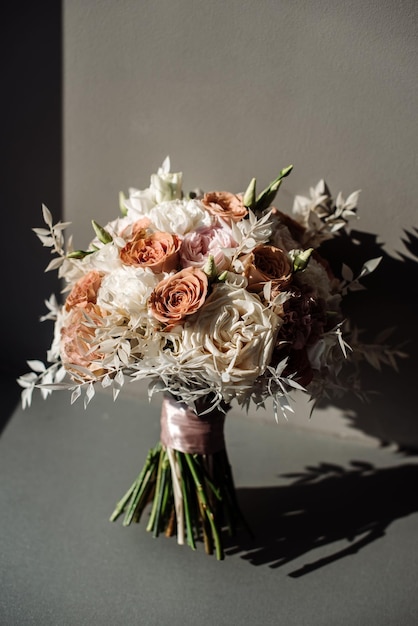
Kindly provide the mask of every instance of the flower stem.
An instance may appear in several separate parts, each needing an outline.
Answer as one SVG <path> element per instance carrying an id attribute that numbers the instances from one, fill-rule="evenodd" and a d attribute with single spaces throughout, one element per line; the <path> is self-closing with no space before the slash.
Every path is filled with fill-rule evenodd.
<path id="1" fill-rule="evenodd" d="M 201 478 L 198 473 L 198 467 L 194 460 L 192 455 L 188 453 L 184 453 L 184 456 L 190 469 L 195 485 L 197 494 L 203 513 L 208 520 L 211 528 L 216 550 L 216 555 L 218 560 L 223 560 L 224 556 L 219 530 L 216 523 L 214 515 L 209 503 Z"/>

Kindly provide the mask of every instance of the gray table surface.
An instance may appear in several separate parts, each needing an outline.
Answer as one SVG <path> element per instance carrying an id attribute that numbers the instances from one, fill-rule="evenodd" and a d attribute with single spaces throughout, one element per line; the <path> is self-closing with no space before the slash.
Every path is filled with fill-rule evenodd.
<path id="1" fill-rule="evenodd" d="M 107 521 L 114 505 L 140 469 L 148 450 L 159 437 L 159 400 L 147 401 L 122 394 L 115 404 L 105 392 L 97 395 L 85 412 L 80 402 L 71 407 L 67 393 L 55 393 L 45 402 L 37 396 L 31 409 L 24 412 L 17 406 L 0 439 L 0 528 L 1 566 L 0 625 L 119 625 L 170 626 L 194 624 L 314 625 L 414 625 L 418 623 L 418 515 L 417 488 L 418 465 L 414 457 L 405 457 L 397 452 L 297 430 L 288 424 L 277 425 L 272 417 L 259 423 L 234 410 L 226 421 L 227 442 L 241 506 L 257 537 L 252 543 L 243 532 L 227 545 L 227 557 L 222 563 L 206 555 L 201 544 L 196 552 L 165 537 L 151 538 L 143 523 L 127 527 Z"/>

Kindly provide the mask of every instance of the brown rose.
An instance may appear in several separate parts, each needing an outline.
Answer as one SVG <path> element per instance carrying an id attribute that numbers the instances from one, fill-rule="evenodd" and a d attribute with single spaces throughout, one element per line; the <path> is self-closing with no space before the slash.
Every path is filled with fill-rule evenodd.
<path id="1" fill-rule="evenodd" d="M 263 290 L 265 284 L 271 281 L 272 285 L 272 292 L 277 292 L 284 289 L 291 282 L 293 266 L 288 254 L 282 250 L 273 246 L 265 245 L 258 245 L 251 253 L 240 259 L 244 266 L 244 275 L 248 281 L 247 291 L 260 294 Z"/>
<path id="2" fill-rule="evenodd" d="M 168 277 L 159 283 L 150 296 L 150 310 L 152 315 L 160 322 L 166 326 L 166 330 L 170 330 L 175 326 L 183 322 L 187 316 L 194 314 L 204 303 L 207 295 L 208 287 L 208 279 L 206 275 L 202 270 L 193 267 L 191 268 L 186 268 L 175 274 Z"/>
<path id="3" fill-rule="evenodd" d="M 80 366 L 90 370 L 92 374 L 92 379 L 105 373 L 105 370 L 96 361 L 100 361 L 105 356 L 101 353 L 92 349 L 91 343 L 95 335 L 95 327 L 103 325 L 103 312 L 97 304 L 86 304 L 86 307 L 74 307 L 71 312 L 67 322 L 61 330 L 61 340 L 60 345 L 61 359 L 65 369 L 71 373 L 73 365 Z M 89 376 L 74 369 L 72 373 L 79 378 L 89 379 Z M 93 325 L 91 325 L 88 318 L 92 319 Z"/>
<path id="4" fill-rule="evenodd" d="M 91 271 L 76 282 L 66 300 L 65 305 L 65 309 L 68 311 L 75 307 L 85 307 L 90 304 L 95 304 L 97 299 L 97 295 L 102 279 L 101 275 L 97 270 Z"/>
<path id="5" fill-rule="evenodd" d="M 237 222 L 242 220 L 247 214 L 247 210 L 243 203 L 242 195 L 236 195 L 229 192 L 211 192 L 204 194 L 202 202 L 210 213 L 227 221 L 232 221 Z"/>
<path id="6" fill-rule="evenodd" d="M 179 260 L 179 250 L 181 245 L 181 241 L 176 235 L 158 231 L 154 233 L 147 234 L 140 228 L 136 235 L 125 246 L 120 252 L 120 260 L 126 265 L 148 267 L 156 274 L 164 272 L 170 272 L 178 266 Z"/>

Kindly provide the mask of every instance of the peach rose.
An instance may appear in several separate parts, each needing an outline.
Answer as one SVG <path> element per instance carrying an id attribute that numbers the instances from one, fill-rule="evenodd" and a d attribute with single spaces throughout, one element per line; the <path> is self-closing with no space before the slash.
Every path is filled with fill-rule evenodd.
<path id="1" fill-rule="evenodd" d="M 232 221 L 237 222 L 243 219 L 247 214 L 247 210 L 243 203 L 242 195 L 236 195 L 229 192 L 211 192 L 204 194 L 202 202 L 209 212 L 217 217 L 221 217 L 227 221 Z"/>
<path id="2" fill-rule="evenodd" d="M 154 233 L 146 234 L 141 228 L 131 241 L 130 240 L 120 252 L 120 258 L 123 264 L 150 268 L 155 273 L 170 272 L 176 268 L 179 262 L 179 250 L 181 245 L 181 241 L 176 235 L 158 231 Z"/>
<path id="3" fill-rule="evenodd" d="M 97 294 L 101 284 L 102 276 L 98 271 L 92 270 L 76 282 L 66 300 L 65 305 L 65 309 L 68 311 L 75 307 L 86 307 L 90 304 L 95 304 L 97 299 Z"/>
<path id="4" fill-rule="evenodd" d="M 273 246 L 265 245 L 258 245 L 251 253 L 240 259 L 244 267 L 244 274 L 248 281 L 248 291 L 260 294 L 263 290 L 265 284 L 271 281 L 272 285 L 272 291 L 277 292 L 284 289 L 291 282 L 293 267 L 292 262 L 287 253 L 280 249 Z"/>
<path id="5" fill-rule="evenodd" d="M 61 360 L 65 368 L 71 373 L 73 365 L 80 366 L 90 370 L 92 374 L 91 379 L 92 379 L 105 373 L 105 370 L 96 362 L 103 359 L 104 355 L 98 351 L 92 350 L 91 343 L 95 335 L 95 327 L 103 325 L 103 312 L 98 305 L 89 303 L 84 307 L 77 307 L 73 308 L 66 323 L 61 330 L 61 337 L 60 346 Z M 73 372 L 79 378 L 89 379 L 88 375 L 79 371 L 74 369 Z M 87 316 L 92 319 L 93 325 L 90 325 Z"/>
<path id="6" fill-rule="evenodd" d="M 147 229 L 151 226 L 151 222 L 148 217 L 144 217 L 139 219 L 134 222 L 129 224 L 121 231 L 120 236 L 127 240 L 137 236 L 141 231 L 144 236 Z"/>
<path id="7" fill-rule="evenodd" d="M 168 277 L 159 283 L 151 294 L 149 302 L 151 314 L 160 322 L 166 326 L 165 330 L 170 330 L 175 326 L 183 322 L 189 316 L 198 311 L 205 301 L 208 289 L 208 279 L 206 275 L 202 270 L 193 267 L 191 268 L 186 268 L 175 274 Z"/>

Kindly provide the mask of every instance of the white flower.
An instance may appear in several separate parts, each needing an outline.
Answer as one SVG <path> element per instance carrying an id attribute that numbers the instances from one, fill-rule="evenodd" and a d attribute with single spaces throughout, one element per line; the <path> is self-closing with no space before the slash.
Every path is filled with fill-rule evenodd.
<path id="1" fill-rule="evenodd" d="M 200 200 L 174 200 L 169 202 L 162 202 L 151 209 L 148 214 L 148 217 L 158 230 L 165 232 L 173 233 L 182 236 L 189 232 L 194 231 L 203 226 L 208 227 L 213 223 L 213 219 Z"/>
<path id="2" fill-rule="evenodd" d="M 181 198 L 182 178 L 182 172 L 174 173 L 170 173 L 170 160 L 167 156 L 162 165 L 158 170 L 157 174 L 153 174 L 151 177 L 151 188 L 155 194 L 156 203 L 173 200 Z"/>
<path id="3" fill-rule="evenodd" d="M 148 306 L 148 298 L 158 282 L 158 277 L 148 270 L 131 266 L 122 266 L 103 278 L 98 294 L 97 304 L 108 312 L 118 314 L 130 320 L 129 324 L 133 329 L 139 324 L 144 317 L 148 317 L 147 304 Z"/>
<path id="4" fill-rule="evenodd" d="M 152 175 L 150 187 L 144 190 L 133 188 L 129 188 L 129 197 L 124 203 L 127 210 L 128 217 L 133 221 L 144 216 L 148 216 L 150 210 L 157 204 L 182 198 L 181 197 L 182 177 L 182 172 L 174 173 L 170 172 L 170 160 L 167 156 L 157 173 Z"/>
<path id="5" fill-rule="evenodd" d="M 195 318 L 184 325 L 182 340 L 184 353 L 189 353 L 195 357 L 200 354 L 208 358 L 204 365 L 208 380 L 218 380 L 224 398 L 232 397 L 239 394 L 240 386 L 248 387 L 263 373 L 270 362 L 280 318 L 269 309 L 265 308 L 258 297 L 241 288 L 234 288 L 224 284 L 219 284 L 214 287 L 213 292 Z"/>
<path id="6" fill-rule="evenodd" d="M 111 243 L 101 246 L 97 251 L 92 254 L 87 256 L 82 260 L 87 272 L 95 269 L 101 272 L 110 273 L 115 271 L 122 267 L 122 264 L 119 257 L 119 249 Z"/>

